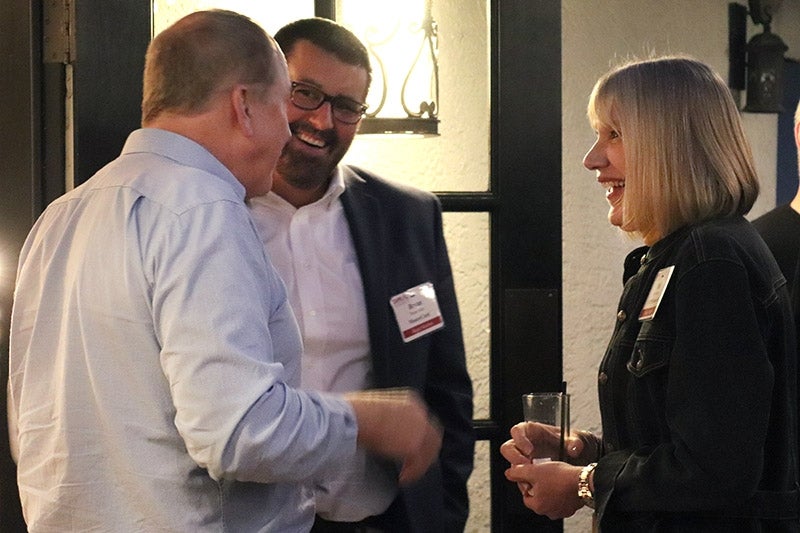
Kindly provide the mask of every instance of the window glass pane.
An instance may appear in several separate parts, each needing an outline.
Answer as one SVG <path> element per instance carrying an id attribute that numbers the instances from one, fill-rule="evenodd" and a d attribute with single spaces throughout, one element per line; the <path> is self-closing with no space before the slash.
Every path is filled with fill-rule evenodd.
<path id="1" fill-rule="evenodd" d="M 439 136 L 414 136 L 373 134 L 357 136 L 344 160 L 376 172 L 381 175 L 431 191 L 487 191 L 489 186 L 490 140 L 489 10 L 487 0 L 435 0 L 432 6 L 432 15 L 438 26 L 439 102 Z M 337 0 L 337 20 L 350 28 L 367 44 L 369 38 L 364 27 L 360 29 L 348 22 L 348 13 L 355 23 L 366 18 L 372 25 L 393 23 L 391 6 L 410 7 L 424 2 L 405 2 L 366 0 Z M 385 61 L 385 68 L 400 67 L 399 82 L 406 78 L 408 61 Z M 373 81 L 372 90 L 379 90 L 380 83 Z M 376 78 L 380 75 L 373 59 L 373 68 Z M 416 55 L 418 48 L 410 46 L 409 53 Z M 372 16 L 362 17 L 365 11 L 374 12 Z M 370 94 L 368 101 L 374 101 L 374 95 Z M 389 89 L 386 98 L 395 91 Z"/>
<path id="2" fill-rule="evenodd" d="M 157 34 L 183 16 L 194 11 L 215 8 L 225 9 L 235 11 L 247 16 L 260 25 L 272 36 L 283 25 L 296 19 L 314 16 L 314 0 L 293 0 L 289 2 L 282 0 L 153 0 L 152 8 L 153 12 L 153 35 Z"/>
<path id="3" fill-rule="evenodd" d="M 489 213 L 475 213 L 445 212 L 443 216 L 444 231 L 454 276 L 454 280 L 461 318 L 469 372 L 472 379 L 474 392 L 474 419 L 489 419 L 490 373 L 489 357 L 490 349 L 490 321 L 489 276 L 490 247 L 489 240 Z"/>

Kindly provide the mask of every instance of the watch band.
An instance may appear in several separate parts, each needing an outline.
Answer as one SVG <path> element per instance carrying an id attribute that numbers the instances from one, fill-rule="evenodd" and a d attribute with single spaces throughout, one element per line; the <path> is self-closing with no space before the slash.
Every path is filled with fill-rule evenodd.
<path id="1" fill-rule="evenodd" d="M 595 501 L 589 485 L 589 477 L 591 473 L 597 465 L 597 463 L 590 463 L 581 470 L 578 485 L 578 496 L 587 507 L 594 509 L 595 507 Z"/>

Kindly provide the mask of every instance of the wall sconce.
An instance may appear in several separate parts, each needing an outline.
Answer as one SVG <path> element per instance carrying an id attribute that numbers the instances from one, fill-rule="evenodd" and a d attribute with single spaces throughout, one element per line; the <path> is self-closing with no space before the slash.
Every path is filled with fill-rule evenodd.
<path id="1" fill-rule="evenodd" d="M 373 81 L 367 98 L 368 110 L 360 125 L 358 134 L 370 134 L 401 133 L 406 134 L 438 135 L 439 87 L 438 56 L 438 27 L 432 15 L 432 0 L 405 0 L 401 2 L 376 2 L 372 0 L 338 0 L 336 7 L 336 20 L 348 27 L 363 41 L 369 51 L 373 70 Z"/>
<path id="2" fill-rule="evenodd" d="M 730 63 L 729 86 L 733 89 L 740 90 L 744 88 L 746 78 L 747 100 L 743 111 L 758 113 L 779 113 L 785 111 L 782 105 L 784 54 L 789 49 L 781 38 L 769 30 L 772 16 L 780 4 L 781 0 L 749 0 L 749 13 L 754 23 L 764 25 L 764 32 L 755 36 L 745 46 L 747 9 L 738 4 L 729 4 L 729 55 Z"/>

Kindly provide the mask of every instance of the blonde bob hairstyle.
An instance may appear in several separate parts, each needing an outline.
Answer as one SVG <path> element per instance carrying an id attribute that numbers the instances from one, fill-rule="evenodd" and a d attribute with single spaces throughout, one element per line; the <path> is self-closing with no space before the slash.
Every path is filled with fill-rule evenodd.
<path id="1" fill-rule="evenodd" d="M 625 160 L 625 187 L 622 230 L 640 235 L 649 245 L 679 228 L 713 218 L 742 215 L 749 211 L 758 195 L 759 187 L 751 151 L 743 130 L 738 110 L 724 81 L 706 65 L 690 57 L 668 56 L 653 59 L 632 61 L 615 68 L 598 80 L 592 92 L 588 106 L 588 118 L 596 130 L 601 125 L 616 131 L 623 141 Z"/>

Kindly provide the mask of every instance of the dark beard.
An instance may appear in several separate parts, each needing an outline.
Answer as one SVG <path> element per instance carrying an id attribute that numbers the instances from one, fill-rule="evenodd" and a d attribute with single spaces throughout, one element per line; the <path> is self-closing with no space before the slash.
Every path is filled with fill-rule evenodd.
<path id="1" fill-rule="evenodd" d="M 322 187 L 326 185 L 339 161 L 332 164 L 326 162 L 322 165 L 320 161 L 308 158 L 294 152 L 287 147 L 284 150 L 276 165 L 276 172 L 291 186 L 299 189 L 308 190 Z"/>
<path id="2" fill-rule="evenodd" d="M 318 131 L 307 123 L 298 121 L 290 124 L 290 128 L 293 135 L 301 131 L 306 131 L 322 138 L 330 149 L 329 156 L 325 157 L 310 157 L 295 151 L 287 144 L 276 166 L 276 172 L 281 175 L 286 182 L 296 188 L 305 190 L 326 187 L 331 176 L 339 162 L 345 154 L 350 145 L 344 146 L 334 130 Z"/>

